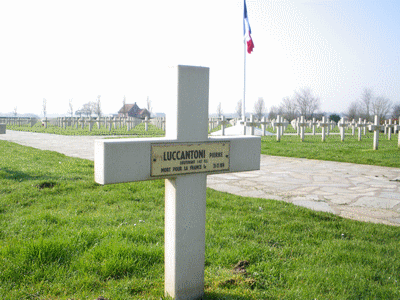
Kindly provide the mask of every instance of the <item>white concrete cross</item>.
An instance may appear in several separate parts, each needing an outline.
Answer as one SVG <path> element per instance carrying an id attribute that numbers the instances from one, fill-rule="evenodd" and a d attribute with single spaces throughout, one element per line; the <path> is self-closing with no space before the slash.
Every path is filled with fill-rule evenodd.
<path id="1" fill-rule="evenodd" d="M 145 130 L 147 133 L 148 129 L 148 125 L 150 121 L 148 117 L 146 115 L 145 120 L 142 121 L 142 123 L 145 123 Z"/>
<path id="2" fill-rule="evenodd" d="M 250 115 L 250 119 L 249 121 L 245 120 L 246 121 L 240 121 L 240 124 L 243 124 L 245 129 L 244 130 L 244 135 L 246 132 L 246 127 L 250 127 L 250 135 L 254 135 L 254 128 L 260 124 L 254 120 L 254 115 L 252 114 Z"/>
<path id="3" fill-rule="evenodd" d="M 276 138 L 278 142 L 280 141 L 281 133 L 281 128 L 283 125 L 282 117 L 279 115 L 278 114 L 275 121 L 272 121 L 273 127 L 276 128 Z"/>
<path id="4" fill-rule="evenodd" d="M 312 121 L 311 120 L 309 124 L 312 129 L 312 135 L 315 135 L 315 127 L 319 124 L 316 122 L 316 118 L 313 118 Z"/>
<path id="5" fill-rule="evenodd" d="M 385 136 L 387 134 L 387 130 L 386 126 L 387 124 L 387 120 L 385 120 L 383 125 L 381 126 L 383 126 L 384 134 Z"/>
<path id="6" fill-rule="evenodd" d="M 283 119 L 282 126 L 281 125 L 280 131 L 281 129 L 281 136 L 283 136 L 284 132 L 285 131 L 286 131 L 289 124 L 290 123 L 286 120 L 288 119 L 284 119 L 282 118 L 281 116 L 281 120 Z"/>
<path id="7" fill-rule="evenodd" d="M 91 115 L 88 120 L 85 121 L 89 124 L 89 132 L 91 132 L 93 127 L 93 123 L 96 122 L 92 119 Z"/>
<path id="8" fill-rule="evenodd" d="M 265 136 L 266 127 L 271 123 L 268 119 L 264 116 L 260 122 L 259 123 L 261 124 L 262 128 L 262 136 Z"/>
<path id="9" fill-rule="evenodd" d="M 343 118 L 339 121 L 338 126 L 340 130 L 341 141 L 343 142 L 345 137 L 345 128 L 347 127 L 347 123 L 346 125 L 344 118 Z"/>
<path id="10" fill-rule="evenodd" d="M 374 123 L 373 125 L 369 125 L 369 129 L 370 131 L 374 131 L 374 137 L 373 146 L 373 150 L 377 150 L 378 149 L 379 141 L 379 133 L 382 128 L 381 124 L 380 126 L 380 121 L 378 116 L 376 114 L 374 118 Z"/>
<path id="11" fill-rule="evenodd" d="M 209 124 L 209 131 L 211 131 L 218 126 L 218 121 L 214 118 L 210 118 L 208 122 Z"/>
<path id="12" fill-rule="evenodd" d="M 398 138 L 398 148 L 400 148 L 400 124 L 399 125 L 395 125 L 395 133 L 397 130 Z M 399 122 L 400 123 L 400 115 L 398 118 Z"/>
<path id="13" fill-rule="evenodd" d="M 131 129 L 132 124 L 132 120 L 131 117 L 127 117 L 126 121 L 127 131 L 130 131 Z"/>
<path id="14" fill-rule="evenodd" d="M 162 138 L 152 138 L 101 140 L 95 140 L 95 181 L 100 184 L 139 181 L 165 178 L 165 294 L 177 299 L 199 299 L 204 293 L 205 232 L 206 198 L 206 182 L 207 174 L 214 173 L 258 170 L 260 166 L 260 158 L 261 138 L 253 136 L 215 137 L 208 137 L 208 106 L 209 84 L 209 68 L 185 66 L 180 66 L 170 69 L 173 75 L 166 78 L 173 82 L 167 85 L 172 91 L 165 91 L 166 100 L 169 104 L 167 114 L 167 129 L 166 136 Z"/>
<path id="15" fill-rule="evenodd" d="M 363 128 L 365 132 L 365 127 L 367 126 L 365 121 L 364 119 L 364 123 L 363 123 L 361 118 L 359 118 L 359 122 L 355 124 L 357 125 L 356 126 L 358 129 L 358 141 L 361 141 L 361 131 Z"/>
<path id="16" fill-rule="evenodd" d="M 229 122 L 226 120 L 225 115 L 224 117 L 222 114 L 220 123 L 221 127 L 221 135 L 224 136 L 225 134 L 225 128 L 227 124 L 228 126 Z"/>
<path id="17" fill-rule="evenodd" d="M 305 123 L 304 116 L 302 116 L 301 115 L 300 120 L 297 124 L 298 127 L 300 127 L 300 133 L 301 141 L 304 141 L 305 128 L 308 124 L 306 121 Z"/>
<path id="18" fill-rule="evenodd" d="M 330 125 L 329 121 L 326 120 L 325 116 L 323 116 L 322 119 L 322 121 L 318 123 L 318 127 L 321 127 L 322 129 L 322 140 L 324 143 L 325 139 L 325 133 L 326 129 L 329 129 L 329 125 Z"/>
<path id="19" fill-rule="evenodd" d="M 364 119 L 363 134 L 364 135 L 366 135 L 366 129 L 368 125 L 367 126 L 367 121 L 368 120 Z"/>
<path id="20" fill-rule="evenodd" d="M 111 132 L 112 130 L 113 119 L 114 118 L 110 117 L 107 119 L 106 117 L 106 127 L 108 127 L 108 131 Z"/>
<path id="21" fill-rule="evenodd" d="M 392 128 L 394 128 L 394 124 L 392 124 L 392 118 L 390 118 L 388 122 L 385 126 L 385 127 L 387 131 L 386 131 L 388 135 L 388 140 L 391 140 Z"/>
<path id="22" fill-rule="evenodd" d="M 81 129 L 84 129 L 85 125 L 85 119 L 82 117 L 80 117 L 78 121 L 79 122 L 81 123 Z"/>
<path id="23" fill-rule="evenodd" d="M 44 124 L 44 127 L 46 130 L 48 125 L 47 124 L 49 121 L 47 117 L 45 117 L 45 118 L 41 120 L 42 124 Z"/>
<path id="24" fill-rule="evenodd" d="M 351 123 L 352 132 L 352 136 L 356 135 L 355 134 L 356 123 L 354 119 L 353 119 Z"/>

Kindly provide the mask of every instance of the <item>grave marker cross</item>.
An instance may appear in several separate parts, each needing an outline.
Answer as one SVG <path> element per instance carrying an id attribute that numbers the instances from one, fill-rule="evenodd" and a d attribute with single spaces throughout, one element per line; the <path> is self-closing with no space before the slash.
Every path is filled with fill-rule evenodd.
<path id="1" fill-rule="evenodd" d="M 244 134 L 246 134 L 246 127 L 250 127 L 250 135 L 254 135 L 254 129 L 259 123 L 254 120 L 254 115 L 250 115 L 250 119 L 248 122 L 245 118 L 244 121 L 240 121 L 240 124 L 243 124 L 245 129 L 244 130 Z"/>
<path id="2" fill-rule="evenodd" d="M 265 136 L 266 126 L 268 126 L 271 122 L 268 120 L 267 120 L 265 116 L 264 116 L 260 122 L 259 122 L 262 126 L 262 136 Z"/>
<path id="3" fill-rule="evenodd" d="M 338 126 L 340 130 L 341 141 L 343 142 L 345 137 L 345 128 L 347 127 L 347 123 L 346 125 L 344 118 L 343 118 L 339 121 Z"/>
<path id="4" fill-rule="evenodd" d="M 273 121 L 273 125 L 276 129 L 276 139 L 279 143 L 281 136 L 281 127 L 283 126 L 284 122 L 282 121 L 282 117 L 279 115 L 278 114 L 275 121 Z"/>
<path id="5" fill-rule="evenodd" d="M 225 115 L 224 117 L 222 114 L 220 123 L 221 127 L 221 135 L 224 136 L 225 134 L 225 128 L 227 124 L 228 126 L 229 122 L 226 120 Z"/>
<path id="6" fill-rule="evenodd" d="M 361 118 L 359 118 L 359 122 L 355 124 L 357 125 L 356 126 L 358 129 L 358 141 L 361 141 L 361 131 L 363 128 L 365 132 L 365 127 L 367 126 L 365 122 L 363 123 Z"/>
<path id="7" fill-rule="evenodd" d="M 392 124 L 392 119 L 390 118 L 388 122 L 385 126 L 386 130 L 387 128 L 388 140 L 391 140 L 392 128 L 394 128 L 394 124 Z"/>
<path id="8" fill-rule="evenodd" d="M 325 117 L 326 116 L 322 117 L 322 121 L 320 122 L 319 122 L 318 126 L 322 128 L 322 139 L 323 143 L 325 141 L 325 137 L 326 129 L 329 129 L 329 123 L 330 125 L 329 121 L 327 121 Z"/>
<path id="9" fill-rule="evenodd" d="M 374 120 L 374 124 L 368 126 L 370 131 L 374 131 L 373 149 L 374 150 L 378 150 L 379 140 L 379 132 L 382 128 L 381 124 L 380 126 L 380 121 L 378 116 L 376 115 L 375 114 Z"/>
<path id="10" fill-rule="evenodd" d="M 145 123 L 145 130 L 147 133 L 148 129 L 148 125 L 150 122 L 149 118 L 147 116 L 144 118 L 146 119 L 141 122 L 144 123 Z"/>
<path id="11" fill-rule="evenodd" d="M 297 125 L 298 129 L 300 126 L 300 133 L 301 141 L 304 141 L 305 129 L 305 127 L 309 124 L 304 120 L 304 116 L 301 116 L 300 121 L 298 121 Z"/>
<path id="12" fill-rule="evenodd" d="M 313 118 L 312 121 L 311 120 L 309 124 L 312 129 L 312 135 L 315 135 L 315 129 L 316 125 L 318 125 L 317 121 L 316 123 L 316 118 Z"/>
<path id="13" fill-rule="evenodd" d="M 220 137 L 208 137 L 208 113 L 209 69 L 201 67 L 179 66 L 170 70 L 173 76 L 166 78 L 172 80 L 166 90 L 166 99 L 170 105 L 167 112 L 167 130 L 165 138 L 116 139 L 112 140 L 95 140 L 95 182 L 103 184 L 138 181 L 165 178 L 165 294 L 177 299 L 198 299 L 204 295 L 206 188 L 207 173 L 234 172 L 256 170 L 260 169 L 260 156 L 261 138 L 252 136 Z M 204 173 L 192 172 L 188 174 L 179 171 L 179 167 L 184 168 L 192 168 Z M 201 157 L 202 153 L 207 153 Z"/>

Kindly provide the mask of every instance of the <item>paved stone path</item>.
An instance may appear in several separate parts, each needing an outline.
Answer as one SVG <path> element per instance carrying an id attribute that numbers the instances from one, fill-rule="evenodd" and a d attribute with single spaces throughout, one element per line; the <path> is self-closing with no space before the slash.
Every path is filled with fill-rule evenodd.
<path id="1" fill-rule="evenodd" d="M 261 155 L 261 171 L 210 175 L 207 180 L 207 186 L 217 190 L 245 196 L 280 200 L 288 202 L 315 210 L 330 212 L 351 219 L 400 226 L 400 168 L 392 168 L 313 160 Z M 56 151 L 70 156 L 93 160 L 94 156 L 94 140 L 104 138 L 96 136 L 68 136 L 12 131 L 7 131 L 6 135 L 0 135 L 0 140 L 6 140 L 41 149 Z"/>

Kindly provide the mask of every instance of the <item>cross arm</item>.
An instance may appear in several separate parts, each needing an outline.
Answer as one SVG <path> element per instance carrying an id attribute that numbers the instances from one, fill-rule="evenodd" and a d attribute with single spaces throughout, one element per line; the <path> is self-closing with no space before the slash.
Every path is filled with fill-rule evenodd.
<path id="1" fill-rule="evenodd" d="M 169 144 L 174 143 L 181 144 L 185 144 L 172 139 L 162 138 L 144 138 L 142 139 L 124 139 L 96 140 L 94 160 L 95 164 L 95 181 L 100 184 L 106 184 L 150 180 L 168 177 L 164 177 L 151 176 L 151 148 L 153 144 Z M 224 170 L 218 171 L 218 173 L 247 171 L 260 169 L 260 157 L 261 141 L 260 137 L 251 137 L 239 136 L 237 137 L 210 137 L 204 142 L 230 142 L 229 163 L 229 170 Z M 201 143 L 203 142 L 191 142 L 191 144 Z M 215 171 L 210 173 L 216 173 Z"/>

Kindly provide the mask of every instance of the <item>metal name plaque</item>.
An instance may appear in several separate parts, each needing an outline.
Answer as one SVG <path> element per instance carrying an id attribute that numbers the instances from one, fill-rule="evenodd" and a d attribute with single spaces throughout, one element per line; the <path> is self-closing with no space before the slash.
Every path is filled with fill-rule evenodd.
<path id="1" fill-rule="evenodd" d="M 230 142 L 205 142 L 201 143 L 182 143 L 160 144 L 151 144 L 151 176 L 155 177 L 164 176 L 172 176 L 184 174 L 208 172 L 206 173 L 214 173 L 218 172 L 229 171 L 230 155 Z"/>

